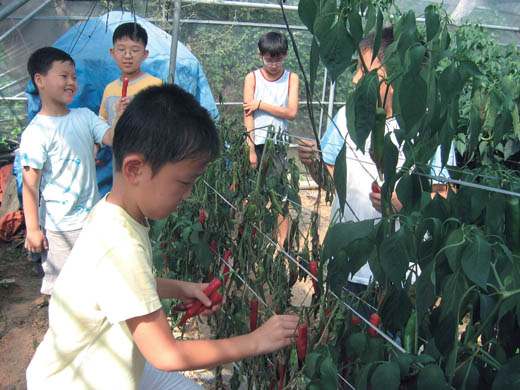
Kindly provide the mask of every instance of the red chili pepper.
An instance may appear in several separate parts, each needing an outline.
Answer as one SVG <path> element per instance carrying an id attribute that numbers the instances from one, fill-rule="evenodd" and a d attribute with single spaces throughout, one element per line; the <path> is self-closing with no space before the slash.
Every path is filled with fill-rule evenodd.
<path id="1" fill-rule="evenodd" d="M 381 193 L 381 187 L 376 183 L 378 182 L 374 181 L 371 186 L 372 192 L 377 193 Z"/>
<path id="2" fill-rule="evenodd" d="M 235 192 L 235 185 L 233 184 L 230 185 L 230 190 L 233 192 Z"/>
<path id="3" fill-rule="evenodd" d="M 304 361 L 306 357 L 307 349 L 308 332 L 307 325 L 299 325 L 298 328 L 297 350 L 298 359 L 300 362 Z"/>
<path id="4" fill-rule="evenodd" d="M 224 284 L 227 284 L 227 282 L 230 276 L 230 267 L 226 264 L 224 264 L 224 267 L 222 273 L 224 276 Z M 232 253 L 232 249 L 230 247 L 223 256 L 223 260 L 227 262 L 229 258 Z"/>
<path id="5" fill-rule="evenodd" d="M 122 95 L 123 98 L 127 96 L 127 92 L 128 82 L 129 82 L 128 78 L 123 78 Z"/>
<path id="6" fill-rule="evenodd" d="M 239 236 L 242 236 L 243 234 L 243 228 L 240 224 L 240 226 L 238 226 L 238 230 Z"/>
<path id="7" fill-rule="evenodd" d="M 214 257 L 216 254 L 216 245 L 217 245 L 215 241 L 212 241 L 210 247 L 211 247 L 211 251 Z"/>
<path id="8" fill-rule="evenodd" d="M 381 320 L 380 316 L 376 313 L 372 313 L 370 316 L 369 322 L 377 328 L 380 325 L 381 321 Z M 369 327 L 369 331 L 370 335 L 374 338 L 377 336 L 377 332 L 371 327 Z"/>
<path id="9" fill-rule="evenodd" d="M 208 266 L 207 275 L 208 280 L 211 280 L 212 278 L 211 269 L 212 268 Z"/>
<path id="10" fill-rule="evenodd" d="M 315 277 L 318 278 L 318 262 L 314 261 L 310 261 L 309 266 L 310 273 Z M 313 277 L 312 280 L 312 282 L 315 295 L 318 296 L 319 296 L 320 292 L 317 280 L 316 281 Z"/>
<path id="11" fill-rule="evenodd" d="M 276 306 L 274 310 L 275 312 L 275 314 L 279 315 L 280 314 L 280 310 L 278 306 Z"/>
<path id="12" fill-rule="evenodd" d="M 199 221 L 204 228 L 205 222 L 205 213 L 203 209 L 201 209 L 200 212 Z"/>
<path id="13" fill-rule="evenodd" d="M 222 295 L 219 291 L 219 289 L 218 289 L 214 291 L 209 298 L 210 298 L 212 305 L 213 306 L 220 303 L 221 302 L 223 298 L 223 293 Z M 203 312 L 204 308 L 204 306 L 202 309 Z"/>
<path id="14" fill-rule="evenodd" d="M 250 303 L 250 328 L 251 332 L 255 330 L 257 328 L 258 312 L 258 308 L 259 304 L 258 300 L 252 300 Z"/>
<path id="15" fill-rule="evenodd" d="M 351 321 L 353 325 L 359 325 L 361 321 L 360 317 L 356 316 L 353 316 Z"/>
<path id="16" fill-rule="evenodd" d="M 283 390 L 284 386 L 285 379 L 285 375 L 286 365 L 280 362 L 278 364 L 279 381 L 280 385 L 279 389 L 282 390 Z"/>
<path id="17" fill-rule="evenodd" d="M 199 311 L 202 307 L 202 312 L 204 309 L 204 304 L 198 300 L 193 303 L 193 305 L 189 307 L 185 314 L 181 319 L 178 325 L 181 328 L 187 320 L 192 317 L 200 313 Z M 219 278 L 214 278 L 203 291 L 206 296 L 210 297 L 214 291 L 221 287 L 222 283 Z"/>
<path id="18" fill-rule="evenodd" d="M 343 378 L 346 379 L 347 379 L 349 372 L 350 365 L 350 361 L 349 357 L 346 357 L 345 360 L 345 364 L 346 366 L 344 372 Z"/>

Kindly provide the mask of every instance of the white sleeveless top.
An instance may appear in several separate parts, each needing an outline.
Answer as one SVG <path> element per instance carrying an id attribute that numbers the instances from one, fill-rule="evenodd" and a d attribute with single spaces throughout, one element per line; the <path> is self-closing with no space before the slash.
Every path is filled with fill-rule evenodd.
<path id="1" fill-rule="evenodd" d="M 288 107 L 288 102 L 289 85 L 291 72 L 284 70 L 281 76 L 276 80 L 267 80 L 259 69 L 253 72 L 255 80 L 254 100 L 257 100 L 281 107 Z M 273 116 L 264 111 L 261 109 L 254 111 L 254 131 L 255 145 L 265 144 L 266 137 L 269 125 L 273 126 L 276 133 L 285 132 L 287 128 L 287 120 Z"/>

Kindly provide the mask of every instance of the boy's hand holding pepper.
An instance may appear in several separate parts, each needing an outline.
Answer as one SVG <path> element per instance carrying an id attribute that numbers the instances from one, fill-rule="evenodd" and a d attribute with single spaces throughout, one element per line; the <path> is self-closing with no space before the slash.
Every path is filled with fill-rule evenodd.
<path id="1" fill-rule="evenodd" d="M 381 197 L 381 193 L 380 189 L 375 191 L 374 192 L 375 188 L 372 188 L 371 192 L 369 193 L 369 197 L 373 207 L 379 212 L 381 213 L 382 208 Z M 395 191 L 394 190 L 391 201 L 393 208 L 394 212 L 398 212 L 401 210 L 402 206 L 401 202 L 399 200 Z"/>
<path id="2" fill-rule="evenodd" d="M 251 333 L 251 335 L 255 337 L 256 354 L 263 354 L 273 352 L 295 342 L 296 330 L 298 325 L 299 317 L 294 315 L 273 315 L 268 321 Z"/>

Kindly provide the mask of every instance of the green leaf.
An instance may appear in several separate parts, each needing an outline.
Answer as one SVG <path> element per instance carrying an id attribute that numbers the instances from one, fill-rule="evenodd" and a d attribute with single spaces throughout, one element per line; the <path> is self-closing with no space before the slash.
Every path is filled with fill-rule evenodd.
<path id="1" fill-rule="evenodd" d="M 311 47 L 309 63 L 310 69 L 310 83 L 311 97 L 313 94 L 314 88 L 319 62 L 319 47 L 316 38 L 313 36 Z"/>
<path id="2" fill-rule="evenodd" d="M 316 377 L 316 374 L 319 373 L 319 368 L 322 358 L 322 354 L 316 352 L 312 352 L 307 355 L 305 361 L 306 375 L 308 378 L 312 378 Z"/>
<path id="3" fill-rule="evenodd" d="M 376 71 L 372 71 L 362 77 L 357 86 L 355 92 L 354 105 L 355 103 L 355 133 L 350 135 L 357 147 L 362 150 L 365 150 L 365 145 L 366 139 L 374 127 L 375 119 L 375 115 L 377 103 L 377 99 L 379 94 L 379 79 Z"/>
<path id="4" fill-rule="evenodd" d="M 387 182 L 391 181 L 395 175 L 398 161 L 399 153 L 398 149 L 392 140 L 391 134 L 387 133 L 385 136 L 384 152 L 383 157 L 383 172 L 385 180 L 382 190 L 384 194 L 387 187 Z"/>
<path id="5" fill-rule="evenodd" d="M 418 130 L 421 120 L 426 113 L 426 94 L 427 88 L 426 83 L 419 75 L 412 72 L 407 72 L 403 77 L 401 84 L 406 88 L 400 88 L 399 91 L 398 98 L 400 107 L 407 108 L 402 110 L 400 117 L 403 124 L 400 129 L 405 130 L 407 139 L 414 137 Z"/>
<path id="6" fill-rule="evenodd" d="M 418 317 L 421 318 L 431 306 L 435 303 L 436 297 L 436 290 L 435 286 L 432 281 L 432 275 L 434 263 L 432 262 L 422 269 L 422 272 L 418 279 L 416 283 L 416 306 L 418 313 Z"/>
<path id="7" fill-rule="evenodd" d="M 375 363 L 374 364 L 371 360 L 367 365 L 362 366 L 362 367 L 359 374 L 356 378 L 355 388 L 358 390 L 367 390 L 368 388 L 368 378 L 371 370 Z"/>
<path id="8" fill-rule="evenodd" d="M 345 207 L 347 195 L 347 187 L 346 183 L 347 177 L 346 151 L 346 144 L 344 143 L 342 148 L 336 159 L 334 167 L 334 185 L 336 189 L 338 198 L 339 200 L 340 212 L 342 216 L 345 214 Z"/>
<path id="9" fill-rule="evenodd" d="M 406 53 L 406 60 L 405 64 L 409 65 L 409 70 L 412 72 L 419 73 L 421 70 L 425 59 L 425 55 L 426 49 L 422 44 L 415 44 L 408 49 Z"/>
<path id="10" fill-rule="evenodd" d="M 394 286 L 389 289 L 382 303 L 380 310 L 382 321 L 386 329 L 395 334 L 396 332 L 404 327 L 412 311 L 412 305 L 406 291 L 399 287 Z"/>
<path id="11" fill-rule="evenodd" d="M 462 267 L 466 276 L 485 291 L 487 290 L 486 284 L 489 278 L 490 270 L 491 252 L 491 248 L 488 242 L 479 235 L 475 235 L 473 240 L 466 245 L 462 254 Z"/>
<path id="12" fill-rule="evenodd" d="M 300 18 L 304 25 L 308 28 L 310 32 L 313 32 L 313 28 L 318 11 L 317 0 L 300 0 L 298 6 L 298 13 Z"/>
<path id="13" fill-rule="evenodd" d="M 520 355 L 516 355 L 499 370 L 493 382 L 492 390 L 516 390 L 520 389 Z"/>
<path id="14" fill-rule="evenodd" d="M 452 271 L 455 272 L 460 269 L 461 256 L 462 250 L 465 244 L 464 233 L 462 228 L 458 228 L 450 233 L 446 241 L 445 253 Z"/>
<path id="15" fill-rule="evenodd" d="M 331 356 L 329 354 L 322 362 L 320 366 L 321 382 L 322 386 L 321 388 L 325 390 L 336 390 L 338 386 L 338 380 L 337 373 L 338 369 L 335 364 Z"/>
<path id="16" fill-rule="evenodd" d="M 379 256 L 381 263 L 381 265 L 387 277 L 394 283 L 399 284 L 404 278 L 410 262 L 411 260 L 411 241 L 413 237 L 407 228 L 401 225 L 401 228 L 395 233 L 385 238 L 381 244 L 379 250 Z"/>
<path id="17" fill-rule="evenodd" d="M 439 78 L 439 89 L 441 96 L 442 101 L 444 104 L 448 104 L 454 96 L 461 92 L 463 86 L 461 80 L 460 74 L 458 69 L 455 63 L 450 63 L 442 72 Z"/>
<path id="18" fill-rule="evenodd" d="M 377 56 L 378 53 L 380 48 L 382 37 L 383 19 L 383 15 L 380 8 L 378 8 L 376 23 L 376 30 L 374 36 L 374 42 L 372 52 L 372 57 L 371 61 L 373 62 Z M 385 53 L 385 59 L 387 59 L 388 58 Z"/>
<path id="19" fill-rule="evenodd" d="M 425 18 L 427 41 L 429 42 L 433 40 L 439 31 L 440 27 L 440 18 L 436 6 L 432 5 L 428 5 L 425 10 Z"/>
<path id="20" fill-rule="evenodd" d="M 400 381 L 400 369 L 399 365 L 395 362 L 390 362 L 379 365 L 375 370 L 371 377 L 371 384 L 375 390 L 376 389 L 395 390 L 399 389 Z"/>
<path id="21" fill-rule="evenodd" d="M 480 377 L 479 372 L 475 364 L 474 365 L 471 360 L 470 362 L 465 364 L 456 372 L 454 377 L 453 384 L 457 389 L 464 390 L 477 390 Z"/>
<path id="22" fill-rule="evenodd" d="M 414 359 L 413 359 L 411 355 L 406 353 L 401 353 L 403 354 L 398 355 L 396 360 L 398 364 L 400 369 L 400 373 L 401 377 L 404 377 L 408 375 L 410 368 L 411 365 Z"/>
<path id="23" fill-rule="evenodd" d="M 198 244 L 194 245 L 193 248 L 196 258 L 197 264 L 204 268 L 206 268 L 211 264 L 213 257 L 210 246 L 206 241 L 201 240 Z"/>
<path id="24" fill-rule="evenodd" d="M 367 347 L 367 335 L 363 332 L 356 332 L 351 334 L 347 340 L 347 344 L 346 346 L 349 353 L 349 357 L 352 359 L 362 356 L 365 351 Z"/>
<path id="25" fill-rule="evenodd" d="M 447 385 L 445 377 L 441 369 L 437 364 L 431 364 L 426 366 L 419 372 L 417 382 L 417 388 L 423 390 L 442 390 L 447 389 Z"/>
<path id="26" fill-rule="evenodd" d="M 446 283 L 443 288 L 443 299 L 441 305 L 441 322 L 448 314 L 452 314 L 456 317 L 458 312 L 462 297 L 465 292 L 467 287 L 463 275 L 461 275 L 461 272 L 455 272 L 447 277 Z"/>
<path id="27" fill-rule="evenodd" d="M 347 67 L 351 62 L 353 54 L 355 50 L 355 46 L 351 36 L 346 29 L 342 21 L 338 21 L 333 28 L 328 31 L 322 40 L 320 40 L 320 57 L 329 72 L 332 82 L 336 81 L 339 76 Z"/>
<path id="28" fill-rule="evenodd" d="M 374 26 L 376 21 L 376 7 L 371 3 L 369 3 L 368 8 L 366 13 L 365 34 L 371 33 L 370 32 Z"/>
<path id="29" fill-rule="evenodd" d="M 313 26 L 313 31 L 321 45 L 323 40 L 326 42 L 329 38 L 327 34 L 332 27 L 336 19 L 336 0 L 318 0 L 319 8 L 316 10 L 317 14 Z M 335 23 L 338 24 L 343 24 L 341 23 Z"/>
<path id="30" fill-rule="evenodd" d="M 472 104 L 470 112 L 470 119 L 469 134 L 470 138 L 469 147 L 469 151 L 472 152 L 476 149 L 481 129 L 481 122 L 480 113 L 478 107 Z"/>
<path id="31" fill-rule="evenodd" d="M 363 36 L 362 20 L 360 14 L 354 10 L 348 14 L 348 21 L 350 28 L 350 32 L 354 42 L 356 46 L 358 45 L 361 40 Z"/>

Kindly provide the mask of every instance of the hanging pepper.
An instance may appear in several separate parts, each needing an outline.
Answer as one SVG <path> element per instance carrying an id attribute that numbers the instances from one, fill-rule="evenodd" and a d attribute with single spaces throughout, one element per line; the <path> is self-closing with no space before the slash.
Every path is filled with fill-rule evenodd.
<path id="1" fill-rule="evenodd" d="M 372 159 L 376 165 L 380 179 L 383 180 L 382 170 L 382 166 L 384 146 L 385 127 L 386 121 L 386 112 L 384 108 L 378 107 L 376 110 L 375 116 L 374 129 L 372 130 L 371 137 L 370 155 Z"/>
<path id="2" fill-rule="evenodd" d="M 284 386 L 285 379 L 285 375 L 286 365 L 279 361 L 278 366 L 279 382 L 280 386 L 279 387 L 280 390 L 283 390 Z"/>
<path id="3" fill-rule="evenodd" d="M 127 96 L 127 90 L 129 79 L 125 77 L 124 79 L 123 77 L 122 94 L 122 98 L 123 98 Z"/>
<path id="4" fill-rule="evenodd" d="M 270 200 L 271 200 L 271 204 L 273 208 L 278 214 L 283 215 L 283 209 L 278 199 L 274 190 L 274 189 L 270 188 L 268 192 Z"/>
<path id="5" fill-rule="evenodd" d="M 199 314 L 206 308 L 200 300 L 196 300 L 188 309 L 184 315 L 177 326 L 182 327 L 187 320 Z M 222 283 L 219 278 L 214 278 L 203 291 L 206 296 L 210 297 L 214 291 L 221 287 Z"/>
<path id="6" fill-rule="evenodd" d="M 303 362 L 305 360 L 307 351 L 308 332 L 307 325 L 299 325 L 298 328 L 297 349 L 298 358 L 299 362 Z"/>
<path id="7" fill-rule="evenodd" d="M 409 353 L 416 354 L 418 345 L 417 328 L 417 312 L 413 311 L 408 320 L 405 329 L 404 338 L 403 342 L 405 350 Z"/>
<path id="8" fill-rule="evenodd" d="M 211 251 L 214 257 L 216 254 L 216 245 L 217 245 L 215 241 L 212 241 L 210 246 L 211 250 Z"/>
<path id="9" fill-rule="evenodd" d="M 259 303 L 258 300 L 252 300 L 250 303 L 250 328 L 251 332 L 253 331 L 257 328 L 258 312 Z"/>
<path id="10" fill-rule="evenodd" d="M 205 224 L 205 214 L 204 209 L 202 209 L 200 210 L 199 221 L 203 228 Z"/>
<path id="11" fill-rule="evenodd" d="M 376 313 L 372 313 L 370 316 L 369 322 L 377 328 L 378 328 L 381 322 L 381 320 L 380 316 Z M 375 338 L 377 335 L 377 331 L 371 327 L 369 327 L 369 332 L 371 336 L 371 337 Z"/>
<path id="12" fill-rule="evenodd" d="M 316 261 L 310 261 L 309 264 L 309 269 L 311 274 L 317 279 L 318 277 L 318 262 Z M 320 291 L 317 280 L 313 278 L 311 278 L 315 295 L 319 298 L 320 292 Z"/>
<path id="13" fill-rule="evenodd" d="M 377 180 L 374 180 L 372 183 L 371 187 L 372 191 L 372 192 L 377 193 L 381 193 L 381 188 L 378 183 Z"/>
<path id="14" fill-rule="evenodd" d="M 519 197 L 515 196 L 513 197 L 509 197 L 506 201 L 505 224 L 505 233 L 507 242 L 513 253 L 519 255 L 520 253 L 520 201 Z"/>
<path id="15" fill-rule="evenodd" d="M 222 273 L 224 276 L 224 284 L 227 284 L 227 282 L 230 276 L 230 267 L 226 264 L 224 262 L 224 267 Z M 230 247 L 226 252 L 223 257 L 223 260 L 227 262 L 229 258 L 232 253 L 232 249 Z"/>

